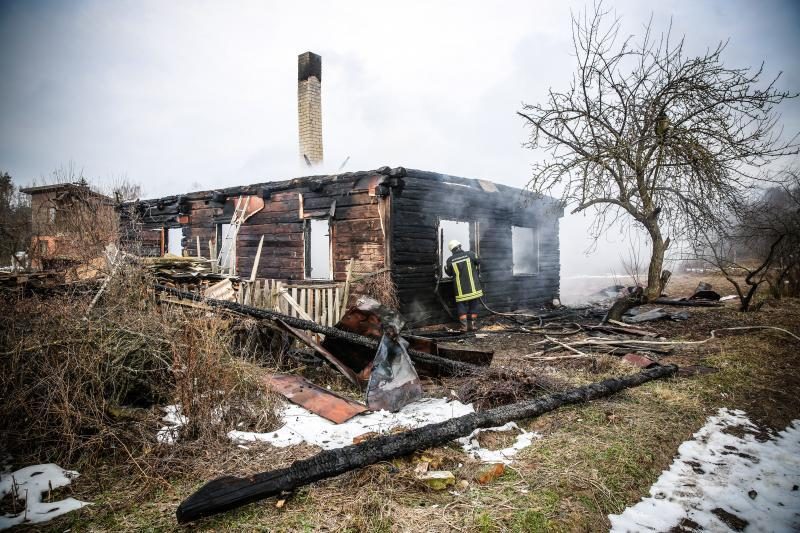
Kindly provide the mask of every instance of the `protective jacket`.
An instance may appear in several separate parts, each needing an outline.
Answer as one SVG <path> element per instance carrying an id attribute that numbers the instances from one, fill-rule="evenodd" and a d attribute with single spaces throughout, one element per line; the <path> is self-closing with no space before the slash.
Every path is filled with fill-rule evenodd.
<path id="1" fill-rule="evenodd" d="M 453 278 L 453 282 L 456 302 L 461 302 L 481 298 L 483 294 L 479 277 L 479 270 L 480 262 L 474 252 L 461 250 L 454 253 L 448 258 L 445 267 L 445 273 Z"/>

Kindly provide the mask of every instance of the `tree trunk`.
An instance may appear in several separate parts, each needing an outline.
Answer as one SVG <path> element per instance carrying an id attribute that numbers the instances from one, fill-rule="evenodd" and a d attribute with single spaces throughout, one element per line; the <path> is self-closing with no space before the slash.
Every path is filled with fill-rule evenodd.
<path id="1" fill-rule="evenodd" d="M 652 380 L 672 376 L 677 370 L 676 365 L 658 366 L 632 375 L 609 379 L 564 392 L 548 395 L 538 399 L 499 407 L 454 418 L 444 422 L 425 426 L 401 433 L 384 435 L 342 448 L 324 451 L 307 459 L 296 461 L 288 467 L 240 478 L 228 476 L 212 480 L 182 502 L 176 512 L 178 522 L 183 523 L 229 510 L 269 497 L 293 490 L 301 486 L 373 464 L 413 453 L 414 451 L 442 445 L 455 439 L 472 433 L 475 429 L 499 426 L 514 420 L 536 417 L 565 405 L 581 403 L 613 394 L 627 388 L 637 386 Z"/>
<path id="2" fill-rule="evenodd" d="M 669 245 L 669 239 L 663 239 L 657 223 L 646 223 L 645 225 L 651 238 L 652 244 L 651 259 L 648 268 L 647 286 L 643 291 L 639 288 L 629 295 L 624 296 L 616 300 L 604 318 L 603 323 L 609 320 L 621 321 L 624 314 L 630 309 L 654 300 L 660 297 L 665 286 L 671 275 L 670 271 L 662 270 L 666 250 Z"/>
<path id="3" fill-rule="evenodd" d="M 740 295 L 740 303 L 739 312 L 749 312 L 750 310 L 752 300 L 759 287 L 760 283 L 750 284 L 748 291 L 745 295 Z"/>
<path id="4" fill-rule="evenodd" d="M 670 276 L 662 277 L 662 271 L 666 250 L 669 245 L 669 239 L 663 239 L 659 228 L 655 224 L 648 228 L 648 232 L 651 236 L 652 246 L 651 258 L 648 269 L 647 287 L 644 296 L 646 301 L 653 301 L 661 296 L 665 284 Z"/>
<path id="5" fill-rule="evenodd" d="M 624 314 L 630 309 L 644 303 L 643 289 L 637 286 L 631 294 L 620 297 L 615 301 L 602 321 L 602 323 L 605 323 L 609 320 L 621 321 Z"/>

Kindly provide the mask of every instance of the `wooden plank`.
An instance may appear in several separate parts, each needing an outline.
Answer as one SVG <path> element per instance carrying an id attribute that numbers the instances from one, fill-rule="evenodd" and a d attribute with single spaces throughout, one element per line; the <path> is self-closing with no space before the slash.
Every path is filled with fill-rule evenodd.
<path id="1" fill-rule="evenodd" d="M 339 304 L 341 296 L 341 289 L 337 286 L 334 293 L 334 304 L 335 312 L 332 318 L 334 326 L 337 323 L 341 315 L 340 312 L 340 304 Z"/>
<path id="2" fill-rule="evenodd" d="M 306 312 L 296 300 L 284 289 L 280 293 L 283 298 L 296 312 L 299 317 L 309 321 L 315 322 Z"/>
<path id="3" fill-rule="evenodd" d="M 335 305 L 334 304 L 334 295 L 337 288 L 331 288 L 327 290 L 327 306 L 328 310 L 327 321 L 327 325 L 332 327 L 334 324 Z"/>
<path id="4" fill-rule="evenodd" d="M 258 267 L 260 259 L 264 240 L 264 236 L 262 235 L 260 240 L 258 246 L 253 266 L 251 271 L 250 282 L 254 282 L 256 278 L 257 272 Z"/>
<path id="5" fill-rule="evenodd" d="M 237 299 L 232 284 L 231 280 L 227 278 L 209 287 L 205 291 L 204 296 L 207 298 L 231 301 L 236 301 Z"/>
<path id="6" fill-rule="evenodd" d="M 347 274 L 346 280 L 344 288 L 342 301 L 340 305 L 339 312 L 340 316 L 344 315 L 349 297 L 349 293 L 355 259 L 351 258 L 348 265 Z"/>

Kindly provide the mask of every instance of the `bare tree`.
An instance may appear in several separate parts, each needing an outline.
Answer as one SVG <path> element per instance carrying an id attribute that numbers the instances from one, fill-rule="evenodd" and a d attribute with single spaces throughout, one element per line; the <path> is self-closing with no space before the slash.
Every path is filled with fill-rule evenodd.
<path id="1" fill-rule="evenodd" d="M 786 172 L 781 174 L 782 185 L 765 190 L 756 199 L 743 201 L 732 213 L 728 222 L 722 227 L 701 229 L 692 258 L 700 260 L 718 269 L 733 286 L 740 298 L 740 311 L 745 312 L 759 307 L 753 305 L 755 295 L 763 283 L 771 286 L 774 297 L 782 296 L 785 284 L 792 288 L 797 285 L 797 273 L 800 269 L 800 178 L 796 172 Z"/>
<path id="2" fill-rule="evenodd" d="M 642 301 L 659 297 L 668 276 L 662 270 L 666 251 L 672 242 L 693 237 L 698 228 L 711 227 L 723 220 L 727 209 L 734 204 L 759 169 L 783 155 L 798 153 L 797 136 L 786 139 L 777 125 L 779 117 L 774 108 L 784 100 L 798 95 L 776 89 L 777 77 L 763 82 L 763 65 L 756 69 L 727 67 L 722 60 L 725 42 L 695 57 L 685 51 L 683 38 L 674 42 L 669 31 L 655 38 L 651 19 L 639 41 L 620 38 L 620 24 L 598 3 L 594 9 L 572 19 L 576 72 L 566 91 L 551 90 L 543 104 L 525 105 L 520 114 L 532 129 L 528 147 L 545 149 L 549 158 L 535 165 L 529 187 L 537 192 L 553 194 L 560 187 L 562 200 L 573 207 L 573 213 L 594 209 L 593 237 L 597 238 L 614 222 L 628 217 L 648 235 L 652 247 L 646 288 Z"/>

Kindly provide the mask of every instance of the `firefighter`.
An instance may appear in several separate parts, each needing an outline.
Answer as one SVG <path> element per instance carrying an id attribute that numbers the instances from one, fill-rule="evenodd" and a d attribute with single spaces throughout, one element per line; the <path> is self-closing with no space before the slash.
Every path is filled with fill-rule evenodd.
<path id="1" fill-rule="evenodd" d="M 475 331 L 478 314 L 478 306 L 483 293 L 479 277 L 480 261 L 472 251 L 463 251 L 461 243 L 455 239 L 448 242 L 448 247 L 452 254 L 447 260 L 444 273 L 453 278 L 453 284 L 457 311 L 462 331 Z"/>

